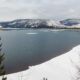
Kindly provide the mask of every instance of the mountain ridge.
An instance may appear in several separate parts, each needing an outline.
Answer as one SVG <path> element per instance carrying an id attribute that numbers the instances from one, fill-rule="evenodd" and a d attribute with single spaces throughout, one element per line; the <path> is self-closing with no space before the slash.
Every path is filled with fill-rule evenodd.
<path id="1" fill-rule="evenodd" d="M 80 19 L 67 19 L 59 21 L 56 21 L 52 19 L 16 19 L 12 21 L 0 22 L 0 28 L 76 28 L 80 28 L 79 25 L 80 27 L 79 23 L 80 25 Z M 79 27 L 77 27 L 77 26 L 78 26 Z"/>

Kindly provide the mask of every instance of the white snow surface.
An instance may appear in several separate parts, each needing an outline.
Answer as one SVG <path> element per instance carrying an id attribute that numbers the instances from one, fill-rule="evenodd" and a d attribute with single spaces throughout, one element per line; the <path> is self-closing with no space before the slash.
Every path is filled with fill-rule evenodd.
<path id="1" fill-rule="evenodd" d="M 43 80 L 44 77 L 48 79 L 49 80 L 75 80 L 77 75 L 77 71 L 76 66 L 79 66 L 80 60 L 79 59 L 80 55 L 79 57 L 80 53 L 80 45 L 77 46 L 73 48 L 68 52 L 61 55 L 50 60 L 38 65 L 32 66 L 30 66 L 28 70 L 23 71 L 11 74 L 5 75 L 6 77 L 7 75 L 7 80 Z M 1 76 L 0 79 L 1 80 Z"/>
<path id="2" fill-rule="evenodd" d="M 48 27 L 49 26 L 57 26 L 61 25 L 59 21 L 49 20 L 47 22 Z"/>

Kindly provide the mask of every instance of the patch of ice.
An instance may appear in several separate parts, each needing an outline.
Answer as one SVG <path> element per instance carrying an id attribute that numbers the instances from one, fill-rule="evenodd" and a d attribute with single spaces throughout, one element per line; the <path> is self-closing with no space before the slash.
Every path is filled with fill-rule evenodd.
<path id="1" fill-rule="evenodd" d="M 28 32 L 30 33 L 26 33 L 26 34 L 31 35 L 37 34 L 39 33 Z"/>
<path id="2" fill-rule="evenodd" d="M 53 29 L 49 31 L 57 32 L 60 31 L 64 31 L 64 29 Z"/>

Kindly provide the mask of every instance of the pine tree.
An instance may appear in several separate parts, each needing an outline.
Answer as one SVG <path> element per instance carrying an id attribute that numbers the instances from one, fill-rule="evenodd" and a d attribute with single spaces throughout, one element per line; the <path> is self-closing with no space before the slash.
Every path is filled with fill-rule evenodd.
<path id="1" fill-rule="evenodd" d="M 4 76 L 6 72 L 5 71 L 3 62 L 5 58 L 4 59 L 4 55 L 1 50 L 2 50 L 1 47 L 2 47 L 1 38 L 0 39 L 0 76 L 2 76 L 2 80 L 6 80 L 6 76 L 5 78 Z"/>
<path id="2" fill-rule="evenodd" d="M 43 80 L 48 80 L 48 79 L 44 77 Z"/>

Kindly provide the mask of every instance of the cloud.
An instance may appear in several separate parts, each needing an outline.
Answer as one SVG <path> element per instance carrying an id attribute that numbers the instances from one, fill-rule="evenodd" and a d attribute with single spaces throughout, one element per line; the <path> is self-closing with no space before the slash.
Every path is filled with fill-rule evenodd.
<path id="1" fill-rule="evenodd" d="M 80 12 L 80 0 L 0 0 L 0 20 L 12 20 L 18 18 L 39 18 L 43 19 L 41 18 L 50 19 L 58 19 L 56 20 L 61 19 L 67 18 L 71 17 L 69 18 L 74 17 L 72 18 L 77 17 L 79 17 L 80 15 L 79 16 Z"/>

